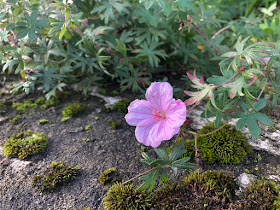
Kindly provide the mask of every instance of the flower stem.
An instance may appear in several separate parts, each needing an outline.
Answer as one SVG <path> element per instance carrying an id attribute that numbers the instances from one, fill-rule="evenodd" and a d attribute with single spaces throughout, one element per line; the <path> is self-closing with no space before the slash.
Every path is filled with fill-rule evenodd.
<path id="1" fill-rule="evenodd" d="M 148 173 L 159 167 L 160 166 L 156 166 L 152 168 L 140 174 L 139 174 L 136 176 L 122 183 L 124 185 L 130 182 L 131 181 L 133 181 L 135 179 Z"/>

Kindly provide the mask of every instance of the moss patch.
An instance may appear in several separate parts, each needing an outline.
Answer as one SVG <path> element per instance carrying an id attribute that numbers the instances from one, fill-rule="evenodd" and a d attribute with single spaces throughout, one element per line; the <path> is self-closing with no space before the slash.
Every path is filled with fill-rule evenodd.
<path id="1" fill-rule="evenodd" d="M 42 119 L 38 121 L 37 124 L 38 125 L 43 125 L 48 123 L 50 121 L 46 119 Z"/>
<path id="2" fill-rule="evenodd" d="M 100 175 L 99 180 L 103 185 L 109 184 L 117 181 L 120 181 L 118 175 L 119 177 L 119 175 L 118 171 L 114 168 L 110 168 L 108 169 L 107 169 Z"/>
<path id="3" fill-rule="evenodd" d="M 46 136 L 42 133 L 28 131 L 26 132 L 22 132 L 16 135 L 13 135 L 4 145 L 4 155 L 9 156 L 17 156 L 22 159 L 24 159 L 29 156 L 32 155 L 40 153 L 45 151 L 48 141 Z"/>
<path id="4" fill-rule="evenodd" d="M 33 109 L 38 106 L 37 105 L 37 104 L 33 102 L 33 99 L 30 99 L 26 100 L 22 103 L 14 103 L 12 104 L 12 108 L 14 108 L 22 114 L 28 112 L 28 111 Z"/>
<path id="5" fill-rule="evenodd" d="M 112 128 L 116 130 L 116 129 L 120 128 L 120 123 L 112 121 L 108 121 L 107 124 Z"/>
<path id="6" fill-rule="evenodd" d="M 55 190 L 58 186 L 64 185 L 70 181 L 75 178 L 79 171 L 78 166 L 75 166 L 69 165 L 65 163 L 56 162 L 52 162 L 50 166 L 45 169 L 43 173 L 39 175 L 35 175 L 32 180 L 32 186 L 34 187 L 41 192 L 51 192 Z"/>
<path id="7" fill-rule="evenodd" d="M 243 198 L 239 205 L 239 209 L 260 209 L 275 210 L 279 210 L 280 208 L 280 188 L 274 182 L 270 182 L 265 180 L 256 180 L 252 181 L 250 186 L 244 190 L 242 197 Z"/>
<path id="8" fill-rule="evenodd" d="M 110 188 L 104 200 L 104 205 L 105 203 L 104 209 L 107 210 L 142 210 L 149 209 L 152 205 L 152 194 L 146 191 L 137 191 L 134 185 L 122 185 L 121 183 L 117 183 Z"/>
<path id="9" fill-rule="evenodd" d="M 126 108 L 130 105 L 131 101 L 125 98 L 122 99 L 114 104 L 113 109 L 113 111 L 122 112 L 127 113 L 128 109 Z"/>
<path id="10" fill-rule="evenodd" d="M 198 146 L 201 156 L 205 163 L 210 164 L 215 162 L 226 163 L 236 164 L 241 162 L 247 154 L 252 151 L 252 147 L 249 145 L 248 140 L 240 131 L 238 131 L 230 125 L 225 125 L 223 128 L 212 134 L 198 138 Z M 210 132 L 216 130 L 214 123 L 210 123 L 202 128 L 202 129 L 198 131 L 198 134 L 205 134 Z"/>
<path id="11" fill-rule="evenodd" d="M 84 110 L 85 108 L 83 104 L 78 103 L 75 103 L 71 104 L 66 107 L 62 110 L 62 115 L 65 117 L 71 118 L 79 116 Z"/>
<path id="12" fill-rule="evenodd" d="M 192 172 L 185 177 L 182 184 L 174 183 L 166 183 L 162 186 L 156 190 L 155 195 L 154 193 L 153 203 L 155 207 L 161 209 L 166 210 L 197 209 L 228 209 L 231 204 L 232 198 L 234 194 L 235 184 L 234 180 L 229 174 L 225 174 L 221 172 L 217 171 L 208 171 L 202 174 L 196 172 Z"/>

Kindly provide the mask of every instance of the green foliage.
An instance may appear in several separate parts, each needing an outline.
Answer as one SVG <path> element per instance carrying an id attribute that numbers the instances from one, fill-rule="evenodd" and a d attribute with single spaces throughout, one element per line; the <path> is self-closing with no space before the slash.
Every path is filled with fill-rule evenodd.
<path id="1" fill-rule="evenodd" d="M 38 125 L 43 125 L 48 123 L 50 121 L 46 119 L 42 119 L 38 121 L 37 124 Z"/>
<path id="2" fill-rule="evenodd" d="M 18 121 L 18 120 L 22 118 L 22 116 L 20 115 L 16 115 L 14 118 L 9 120 L 10 122 L 14 123 Z"/>
<path id="3" fill-rule="evenodd" d="M 190 157 L 179 158 L 187 152 L 187 150 L 183 149 L 185 144 L 184 145 L 184 141 L 180 141 L 179 145 L 175 144 L 173 145 L 172 149 L 168 155 L 167 150 L 163 145 L 162 147 L 162 145 L 157 148 L 153 148 L 159 157 L 159 159 L 153 160 L 147 153 L 143 152 L 142 153 L 143 160 L 142 158 L 141 162 L 142 162 L 149 165 L 150 166 L 155 167 L 155 169 L 144 175 L 140 177 L 140 180 L 145 182 L 139 187 L 139 190 L 144 190 L 148 188 L 149 188 L 150 192 L 154 187 L 157 181 L 159 175 L 159 184 L 161 184 L 168 181 L 168 176 L 165 170 L 166 167 L 170 167 L 172 169 L 174 178 L 177 175 L 178 169 L 189 169 L 194 168 L 197 166 L 194 164 L 189 162 L 190 158 Z"/>
<path id="4" fill-rule="evenodd" d="M 84 111 L 85 107 L 83 104 L 78 103 L 74 103 L 67 106 L 68 107 L 63 108 L 62 113 L 63 116 L 69 118 L 77 117 L 78 116 Z"/>
<path id="5" fill-rule="evenodd" d="M 142 210 L 149 209 L 152 205 L 152 196 L 150 192 L 144 191 L 137 191 L 134 185 L 122 185 L 121 183 L 117 183 L 110 188 L 104 200 L 104 209 L 107 210 L 133 210 L 137 209 Z"/>
<path id="6" fill-rule="evenodd" d="M 199 150 L 201 155 L 200 157 L 208 164 L 215 163 L 213 162 L 228 163 L 235 164 L 239 163 L 243 160 L 246 155 L 252 151 L 252 147 L 250 146 L 246 137 L 242 135 L 242 133 L 234 128 L 230 125 L 225 125 L 224 127 L 217 131 L 209 135 L 205 136 L 199 137 L 197 142 Z M 209 123 L 209 124 L 205 126 L 200 130 L 199 129 L 198 134 L 205 134 L 213 131 L 217 129 L 213 123 Z"/>
<path id="7" fill-rule="evenodd" d="M 239 209 L 267 209 L 276 210 L 280 208 L 280 190 L 279 185 L 278 187 L 276 183 L 269 181 L 263 180 L 259 180 L 255 179 L 257 180 L 252 181 L 250 186 L 244 190 L 242 197 L 243 198 L 239 205 Z"/>
<path id="8" fill-rule="evenodd" d="M 15 85 L 14 92 L 21 88 L 27 93 L 36 88 L 43 91 L 48 99 L 57 94 L 57 90 L 62 91 L 66 86 L 71 87 L 86 94 L 93 85 L 97 85 L 113 79 L 121 85 L 121 90 L 131 89 L 137 92 L 150 83 L 154 68 L 160 68 L 164 66 L 171 69 L 183 68 L 179 66 L 191 66 L 201 72 L 210 75 L 217 70 L 216 66 L 217 62 L 209 61 L 219 53 L 225 53 L 234 42 L 237 36 L 252 36 L 252 40 L 277 41 L 279 37 L 279 13 L 276 2 L 252 4 L 236 1 L 205 1 L 192 0 L 184 1 L 164 1 L 146 0 L 136 1 L 114 0 L 106 1 L 74 0 L 72 5 L 69 1 L 40 0 L 33 2 L 23 0 L 19 2 L 13 1 L 4 2 L 0 12 L 0 37 L 1 45 L 0 56 L 4 71 L 20 74 L 22 81 Z M 214 34 L 225 26 L 231 29 Z M 205 36 L 210 38 L 211 44 L 205 40 Z M 212 45 L 221 52 L 214 52 Z"/>
<path id="9" fill-rule="evenodd" d="M 25 113 L 34 108 L 37 107 L 37 104 L 33 102 L 33 99 L 28 99 L 30 100 L 26 100 L 22 103 L 14 103 L 12 104 L 12 108 L 14 108 L 22 114 Z"/>
<path id="10" fill-rule="evenodd" d="M 131 101 L 126 98 L 124 98 L 120 100 L 114 104 L 113 109 L 114 111 L 127 113 L 127 107 L 130 105 Z"/>
<path id="11" fill-rule="evenodd" d="M 40 153 L 40 152 L 44 152 L 47 146 L 48 142 L 48 140 L 46 136 L 42 133 L 28 131 L 26 132 L 22 132 L 16 135 L 11 136 L 11 137 L 4 145 L 4 155 L 9 156 L 17 156 L 22 159 L 24 159 L 28 157 L 29 156 Z"/>
<path id="12" fill-rule="evenodd" d="M 74 179 L 77 175 L 79 171 L 78 166 L 74 166 L 59 162 L 52 162 L 52 164 L 44 170 L 42 174 L 38 175 L 35 175 L 32 180 L 32 186 L 36 188 L 38 191 L 43 192 L 51 192 L 55 190 L 58 186 L 64 185 Z"/>
<path id="13" fill-rule="evenodd" d="M 235 183 L 232 177 L 228 174 L 223 173 L 219 171 L 207 171 L 201 174 L 197 172 L 191 172 L 183 179 L 183 184 L 175 183 L 166 183 L 155 191 L 153 201 L 154 206 L 159 209 L 167 210 L 188 209 L 228 209 L 235 191 Z"/>
<path id="14" fill-rule="evenodd" d="M 119 180 L 118 175 L 119 177 L 119 175 L 118 171 L 114 168 L 111 168 L 107 169 L 103 172 L 102 173 L 99 178 L 99 181 L 104 185 L 113 183 Z"/>
<path id="15" fill-rule="evenodd" d="M 111 121 L 111 120 L 106 123 L 111 127 L 111 128 L 115 130 L 119 128 L 120 128 L 121 124 L 119 122 Z"/>
<path id="16" fill-rule="evenodd" d="M 63 123 L 70 119 L 70 117 L 63 117 L 61 120 L 62 124 Z"/>

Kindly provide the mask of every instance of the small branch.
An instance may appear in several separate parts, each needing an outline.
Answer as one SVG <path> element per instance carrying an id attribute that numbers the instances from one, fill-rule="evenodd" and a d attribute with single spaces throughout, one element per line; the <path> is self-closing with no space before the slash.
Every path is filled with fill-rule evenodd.
<path id="1" fill-rule="evenodd" d="M 259 100 L 267 84 L 268 80 L 266 77 L 265 82 L 262 89 L 261 90 L 261 91 L 257 98 L 257 102 Z"/>
<path id="2" fill-rule="evenodd" d="M 195 157 L 197 157 L 198 150 L 197 146 L 197 142 L 198 134 L 196 132 L 195 139 Z"/>
<path id="3" fill-rule="evenodd" d="M 228 119 L 224 124 L 215 130 L 206 134 L 198 134 L 199 137 L 207 136 L 212 134 L 218 131 L 224 127 L 226 125 L 228 125 L 226 124 L 230 121 Z"/>
<path id="4" fill-rule="evenodd" d="M 212 37 L 212 39 L 216 39 L 214 38 L 222 32 L 230 28 L 230 25 L 229 25 L 227 26 L 226 26 L 216 32 Z"/>
<path id="5" fill-rule="evenodd" d="M 180 38 L 179 41 L 176 46 L 174 50 L 174 51 L 167 55 L 169 56 L 173 56 L 171 55 L 175 54 L 179 47 L 183 37 L 183 30 L 184 32 L 183 28 L 180 34 Z"/>
<path id="6" fill-rule="evenodd" d="M 193 23 L 191 23 L 201 36 L 208 42 L 215 52 L 216 55 L 219 56 L 221 55 L 219 52 L 213 44 L 205 34 Z"/>
<path id="7" fill-rule="evenodd" d="M 181 133 L 181 129 L 182 130 L 180 127 L 179 134 L 178 132 L 177 136 L 175 140 L 175 144 L 176 143 Z"/>
<path id="8" fill-rule="evenodd" d="M 131 181 L 133 181 L 135 179 L 148 173 L 159 167 L 160 166 L 157 166 L 153 167 L 153 168 L 146 171 L 140 174 L 139 174 L 136 176 L 122 183 L 124 185 L 130 182 Z"/>
<path id="9" fill-rule="evenodd" d="M 231 78 L 225 82 L 216 87 L 215 90 L 216 90 L 222 86 L 230 82 L 234 79 L 240 74 L 243 69 L 244 71 L 244 67 L 242 66 L 241 66 L 238 72 Z"/>
<path id="10" fill-rule="evenodd" d="M 186 114 L 188 114 L 193 108 L 194 110 L 194 106 L 195 107 L 206 97 L 203 98 L 195 103 L 187 112 Z"/>

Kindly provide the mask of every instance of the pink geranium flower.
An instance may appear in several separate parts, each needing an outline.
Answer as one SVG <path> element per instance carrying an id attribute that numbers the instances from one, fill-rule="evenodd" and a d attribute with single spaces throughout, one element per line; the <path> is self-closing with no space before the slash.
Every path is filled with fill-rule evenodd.
<path id="1" fill-rule="evenodd" d="M 146 95 L 145 94 L 147 100 L 140 100 L 136 99 L 129 105 L 128 110 L 128 114 L 124 117 L 129 125 L 136 126 L 135 134 L 137 140 L 147 146 L 158 147 L 162 141 L 169 140 L 176 134 L 179 132 L 180 128 L 183 124 L 186 119 L 186 107 L 184 103 L 180 100 L 175 100 L 173 97 L 173 88 L 169 83 L 165 82 L 153 82 L 147 90 Z"/>

